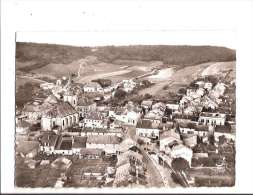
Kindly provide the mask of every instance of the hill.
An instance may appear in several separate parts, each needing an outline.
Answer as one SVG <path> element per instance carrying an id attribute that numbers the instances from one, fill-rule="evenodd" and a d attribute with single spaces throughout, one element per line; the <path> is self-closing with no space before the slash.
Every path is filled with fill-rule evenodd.
<path id="1" fill-rule="evenodd" d="M 117 64 L 121 60 L 127 60 L 135 62 L 144 61 L 144 62 L 153 61 L 160 61 L 166 64 L 173 64 L 187 66 L 208 62 L 233 61 L 236 59 L 236 54 L 235 50 L 229 49 L 224 47 L 206 46 L 182 46 L 160 45 L 154 45 L 150 46 L 146 45 L 122 46 L 118 46 L 88 47 L 80 47 L 46 44 L 16 42 L 16 68 L 20 70 L 27 71 L 35 70 L 43 67 L 49 64 L 69 64 L 76 60 L 83 59 L 89 56 L 95 56 L 99 61 L 107 63 L 113 63 Z"/>

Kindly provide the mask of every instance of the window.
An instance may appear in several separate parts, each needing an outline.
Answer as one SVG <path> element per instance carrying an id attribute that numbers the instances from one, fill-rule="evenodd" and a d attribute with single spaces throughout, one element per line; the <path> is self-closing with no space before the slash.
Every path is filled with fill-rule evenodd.
<path id="1" fill-rule="evenodd" d="M 63 124 L 64 127 L 64 119 L 62 124 Z"/>

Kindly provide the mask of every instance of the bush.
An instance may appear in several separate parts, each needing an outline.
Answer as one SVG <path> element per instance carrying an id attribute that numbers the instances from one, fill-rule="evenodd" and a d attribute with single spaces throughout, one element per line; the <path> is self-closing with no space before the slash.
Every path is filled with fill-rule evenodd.
<path id="1" fill-rule="evenodd" d="M 92 80 L 92 82 L 96 82 L 100 84 L 102 88 L 104 88 L 110 86 L 111 86 L 112 82 L 110 79 L 95 79 L 97 80 Z"/>
<path id="2" fill-rule="evenodd" d="M 184 171 L 189 169 L 190 167 L 188 162 L 183 158 L 180 157 L 178 158 L 173 159 L 171 164 L 173 169 L 177 171 Z"/>

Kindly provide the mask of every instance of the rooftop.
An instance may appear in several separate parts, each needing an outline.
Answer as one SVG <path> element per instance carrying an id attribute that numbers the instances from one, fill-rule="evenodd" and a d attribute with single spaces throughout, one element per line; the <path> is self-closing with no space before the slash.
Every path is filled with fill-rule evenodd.
<path id="1" fill-rule="evenodd" d="M 74 140 L 72 148 L 85 148 L 86 146 L 87 137 L 81 137 L 77 136 L 79 137 L 74 137 Z"/>
<path id="2" fill-rule="evenodd" d="M 55 146 L 59 136 L 53 133 L 49 132 L 45 132 L 40 138 L 40 141 L 42 145 L 47 144 L 45 145 L 49 144 L 49 146 Z"/>
<path id="3" fill-rule="evenodd" d="M 104 118 L 104 117 L 101 113 L 97 112 L 89 112 L 85 114 L 84 117 L 86 119 L 99 120 L 103 120 Z"/>
<path id="4" fill-rule="evenodd" d="M 50 110 L 43 114 L 44 117 L 54 118 L 59 117 L 63 117 L 77 113 L 77 111 L 67 102 L 59 102 L 59 103 L 54 105 Z"/>
<path id="5" fill-rule="evenodd" d="M 223 118 L 226 116 L 225 114 L 217 113 L 206 112 L 202 112 L 200 115 L 200 116 L 205 117 L 210 117 Z"/>
<path id="6" fill-rule="evenodd" d="M 89 135 L 87 138 L 87 143 L 94 144 L 118 144 L 120 143 L 120 139 L 116 136 L 102 135 Z"/>
<path id="7" fill-rule="evenodd" d="M 138 121 L 136 128 L 140 128 L 153 129 L 158 129 L 158 126 L 153 124 L 152 121 L 146 119 L 142 119 Z"/>

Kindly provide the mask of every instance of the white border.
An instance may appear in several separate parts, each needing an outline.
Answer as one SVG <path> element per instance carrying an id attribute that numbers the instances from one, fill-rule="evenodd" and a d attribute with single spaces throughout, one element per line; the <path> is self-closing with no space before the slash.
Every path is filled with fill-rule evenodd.
<path id="1" fill-rule="evenodd" d="M 13 123 L 15 106 L 14 101 L 15 55 L 15 31 L 56 31 L 60 32 L 69 31 L 88 31 L 92 32 L 96 31 L 115 32 L 140 32 L 149 31 L 152 33 L 171 30 L 180 32 L 196 30 L 201 31 L 236 31 L 237 67 L 237 139 L 236 186 L 232 188 L 199 188 L 185 189 L 181 188 L 171 189 L 114 189 L 43 189 L 43 192 L 95 193 L 132 192 L 159 193 L 204 193 L 216 193 L 253 192 L 252 178 L 253 168 L 253 159 L 252 146 L 253 131 L 251 122 L 253 118 L 252 116 L 253 100 L 252 94 L 253 52 L 253 20 L 253 2 L 249 1 L 232 1 L 222 0 L 218 1 L 214 0 L 196 1 L 191 0 L 185 1 L 181 0 L 177 1 L 158 1 L 150 0 L 144 1 L 140 0 L 136 1 L 75 1 L 43 0 L 30 1 L 28 0 L 3 0 L 1 8 L 1 22 L 2 26 L 1 41 L 1 154 L 1 191 L 7 193 L 17 193 L 42 192 L 41 190 L 35 189 L 14 189 L 14 184 L 13 180 L 14 172 L 14 149 L 13 145 L 14 127 Z"/>

